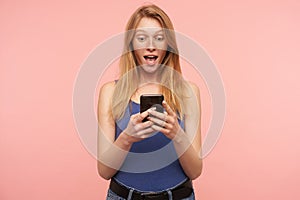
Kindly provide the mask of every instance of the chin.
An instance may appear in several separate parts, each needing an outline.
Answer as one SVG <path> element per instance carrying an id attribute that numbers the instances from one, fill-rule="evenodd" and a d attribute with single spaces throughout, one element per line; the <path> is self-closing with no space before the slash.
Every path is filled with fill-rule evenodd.
<path id="1" fill-rule="evenodd" d="M 147 65 L 145 64 L 140 67 L 142 68 L 144 72 L 151 74 L 156 73 L 160 67 L 160 65 L 159 64 L 151 65 Z"/>

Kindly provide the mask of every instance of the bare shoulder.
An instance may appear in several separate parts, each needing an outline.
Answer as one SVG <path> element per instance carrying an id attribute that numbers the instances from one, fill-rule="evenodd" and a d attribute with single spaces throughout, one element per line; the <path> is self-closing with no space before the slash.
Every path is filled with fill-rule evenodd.
<path id="1" fill-rule="evenodd" d="M 193 122 L 195 118 L 196 119 L 199 118 L 201 108 L 200 97 L 200 92 L 199 88 L 196 83 L 191 82 L 187 82 L 189 87 L 189 98 L 187 98 L 184 104 L 185 111 L 185 115 L 187 119 L 192 119 Z M 195 112 L 198 110 L 200 112 Z"/>
<path id="2" fill-rule="evenodd" d="M 99 95 L 99 100 L 104 101 L 111 101 L 111 99 L 113 95 L 115 88 L 115 81 L 111 81 L 109 82 L 108 82 L 104 84 L 103 85 L 100 90 Z"/>
<path id="3" fill-rule="evenodd" d="M 100 96 L 101 94 L 108 95 L 112 95 L 114 91 L 115 87 L 115 81 L 112 81 L 108 82 L 104 84 L 103 85 L 100 90 Z"/>
<path id="4" fill-rule="evenodd" d="M 115 88 L 115 82 L 113 81 L 109 82 L 108 82 L 103 85 L 100 90 L 99 95 L 98 106 L 106 108 L 104 107 L 110 107 L 111 101 Z"/>
<path id="5" fill-rule="evenodd" d="M 200 98 L 200 92 L 199 88 L 194 82 L 188 81 L 188 83 L 191 89 L 192 89 L 193 95 L 194 95 L 198 98 Z"/>

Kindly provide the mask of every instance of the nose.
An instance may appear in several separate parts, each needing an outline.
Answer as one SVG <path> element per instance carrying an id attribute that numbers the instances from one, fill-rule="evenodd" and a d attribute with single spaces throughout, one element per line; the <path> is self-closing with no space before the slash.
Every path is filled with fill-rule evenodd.
<path id="1" fill-rule="evenodd" d="M 156 50 L 152 37 L 149 41 L 149 42 L 147 46 L 147 50 L 151 52 L 154 51 L 155 51 L 155 48 Z"/>

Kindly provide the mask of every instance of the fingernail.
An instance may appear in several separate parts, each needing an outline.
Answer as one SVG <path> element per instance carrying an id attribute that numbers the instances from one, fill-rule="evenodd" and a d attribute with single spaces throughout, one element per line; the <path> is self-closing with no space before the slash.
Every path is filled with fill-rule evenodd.
<path id="1" fill-rule="evenodd" d="M 156 109 L 156 107 L 152 107 L 148 110 L 151 112 L 151 111 L 155 111 Z"/>
<path id="2" fill-rule="evenodd" d="M 165 100 L 161 103 L 166 104 L 166 101 Z"/>

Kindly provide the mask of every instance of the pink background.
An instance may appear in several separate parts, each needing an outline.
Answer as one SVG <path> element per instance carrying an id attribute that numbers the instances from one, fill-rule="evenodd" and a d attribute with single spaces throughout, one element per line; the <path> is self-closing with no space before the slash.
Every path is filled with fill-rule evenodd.
<path id="1" fill-rule="evenodd" d="M 218 67 L 223 79 L 227 97 L 227 114 L 222 136 L 213 150 L 204 160 L 203 174 L 195 182 L 195 186 L 197 199 L 252 199 L 299 199 L 300 170 L 300 125 L 299 121 L 300 109 L 300 85 L 298 80 L 300 63 L 299 57 L 300 49 L 300 4 L 298 0 L 274 1 L 268 0 L 248 2 L 235 0 L 209 1 L 162 1 L 153 1 L 167 12 L 173 21 L 176 30 L 190 36 L 205 48 Z M 0 200 L 35 199 L 70 199 L 74 200 L 91 199 L 105 199 L 108 182 L 97 176 L 96 161 L 82 145 L 75 128 L 72 110 L 72 99 L 73 85 L 78 71 L 83 61 L 94 47 L 108 38 L 124 30 L 125 24 L 131 14 L 144 1 L 118 1 L 112 0 L 107 3 L 96 1 L 6 1 L 0 1 L 0 95 L 0 196 Z M 204 101 L 204 130 L 210 114 L 208 100 Z M 192 75 L 191 70 L 185 70 L 187 77 Z"/>

